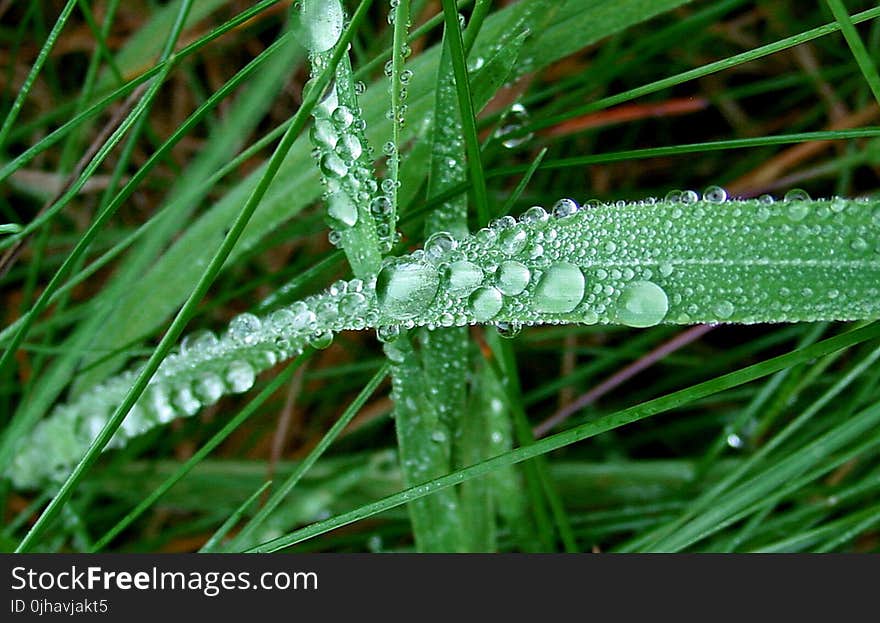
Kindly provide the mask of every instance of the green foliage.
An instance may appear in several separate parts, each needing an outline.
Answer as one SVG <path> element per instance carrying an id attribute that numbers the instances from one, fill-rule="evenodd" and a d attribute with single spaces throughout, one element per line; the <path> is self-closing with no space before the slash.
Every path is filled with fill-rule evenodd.
<path id="1" fill-rule="evenodd" d="M 268 0 L 235 15 L 225 3 L 179 0 L 154 10 L 122 44 L 109 35 L 127 5 L 111 2 L 106 11 L 69 2 L 51 24 L 30 8 L 21 26 L 0 28 L 9 41 L 33 28 L 43 42 L 24 64 L 11 52 L 20 80 L 5 96 L 0 179 L 9 181 L 0 241 L 4 282 L 11 286 L 0 360 L 1 465 L 10 485 L 2 547 L 29 550 L 152 550 L 194 534 L 202 551 L 275 551 L 283 549 L 462 551 L 805 551 L 876 550 L 878 418 L 880 283 L 880 204 L 872 191 L 880 130 L 863 126 L 878 89 L 879 12 L 831 1 L 802 13 L 790 2 L 772 8 L 745 2 L 546 0 L 446 2 L 435 16 L 418 0 L 382 4 L 305 1 L 273 14 Z M 97 39 L 81 85 L 70 86 L 49 53 L 81 18 Z M 678 352 L 676 325 L 718 325 L 709 338 Z M 220 72 L 213 50 L 232 58 L 249 36 L 259 50 Z M 29 168 L 55 168 L 57 191 L 36 187 Z M 185 93 L 192 112 L 165 111 L 163 92 Z M 802 44 L 790 76 L 766 64 Z M 775 154 L 791 143 L 841 142 L 835 153 L 814 147 Z M 744 35 L 727 27 L 744 16 L 767 28 Z M 160 536 L 148 527 L 161 510 L 175 509 Z M 796 189 L 775 200 L 766 191 L 803 184 L 822 200 Z M 146 194 L 157 207 L 145 218 L 133 206 Z M 735 190 L 675 191 L 711 181 Z M 129 96 L 115 122 L 101 112 Z M 84 210 L 94 184 L 103 185 L 93 211 Z M 390 404 L 379 389 L 391 375 Z M 333 530 L 369 518 L 350 533 Z"/>

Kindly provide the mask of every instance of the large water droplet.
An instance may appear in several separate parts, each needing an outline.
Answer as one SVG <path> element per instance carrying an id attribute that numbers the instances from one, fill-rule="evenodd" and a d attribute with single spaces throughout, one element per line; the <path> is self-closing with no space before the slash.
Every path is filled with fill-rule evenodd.
<path id="1" fill-rule="evenodd" d="M 465 260 L 450 263 L 444 274 L 445 285 L 447 292 L 453 296 L 458 297 L 462 297 L 470 295 L 476 288 L 480 286 L 483 280 L 483 271 L 478 265 Z"/>
<path id="2" fill-rule="evenodd" d="M 314 52 L 323 52 L 333 47 L 339 39 L 344 27 L 344 17 L 342 5 L 338 0 L 303 0 L 301 6 L 301 20 L 306 28 L 309 48 Z"/>
<path id="3" fill-rule="evenodd" d="M 640 328 L 649 327 L 659 324 L 666 316 L 668 309 L 668 299 L 664 290 L 655 283 L 647 281 L 636 281 L 627 285 L 623 290 L 618 301 L 618 307 L 616 311 L 616 319 L 623 325 Z"/>
<path id="4" fill-rule="evenodd" d="M 437 270 L 430 264 L 414 261 L 402 261 L 387 263 L 378 274 L 376 282 L 376 294 L 380 306 L 385 313 L 397 319 L 409 319 L 414 318 L 429 305 L 436 295 L 439 285 L 439 276 Z"/>
<path id="5" fill-rule="evenodd" d="M 519 294 L 525 289 L 529 282 L 531 275 L 530 271 L 526 265 L 516 261 L 504 261 L 498 268 L 496 275 L 496 285 L 503 294 L 510 296 L 514 296 Z"/>
<path id="6" fill-rule="evenodd" d="M 350 196 L 344 190 L 331 194 L 327 199 L 327 213 L 335 226 L 352 227 L 357 223 L 358 217 L 358 210 L 357 206 Z"/>
<path id="7" fill-rule="evenodd" d="M 585 287 L 584 275 L 577 266 L 564 262 L 559 262 L 552 265 L 543 272 L 534 291 L 534 307 L 537 311 L 549 313 L 566 313 L 574 310 L 583 298 Z"/>
<path id="8" fill-rule="evenodd" d="M 485 322 L 490 320 L 496 316 L 502 308 L 503 298 L 501 292 L 497 289 L 493 287 L 481 287 L 474 291 L 469 300 L 469 306 L 475 318 L 478 322 Z"/>

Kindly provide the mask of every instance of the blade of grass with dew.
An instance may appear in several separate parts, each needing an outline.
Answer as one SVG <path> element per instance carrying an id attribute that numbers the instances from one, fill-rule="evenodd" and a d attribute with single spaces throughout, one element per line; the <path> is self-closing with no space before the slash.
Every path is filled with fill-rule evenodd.
<path id="1" fill-rule="evenodd" d="M 251 177 L 228 193 L 211 209 L 192 224 L 119 303 L 119 311 L 103 328 L 101 347 L 112 347 L 155 330 L 181 302 L 199 274 L 198 264 L 205 261 L 206 250 L 217 244 L 223 229 L 252 186 L 256 177 Z M 304 137 L 292 150 L 240 244 L 232 254 L 231 262 L 285 220 L 290 218 L 320 194 L 318 176 L 310 164 L 308 141 Z M 570 37 L 556 29 L 551 36 L 545 31 L 533 33 L 535 41 L 529 45 L 545 50 L 530 68 L 536 70 L 601 38 L 681 4 L 683 0 L 646 3 L 642 0 L 628 0 L 641 9 L 623 10 L 614 19 L 607 17 L 594 23 L 582 17 L 578 11 L 594 5 L 592 0 L 570 0 L 565 5 L 573 7 L 562 15 L 557 14 L 555 24 L 569 23 L 577 27 L 580 37 Z M 408 87 L 407 114 L 410 119 L 402 138 L 407 140 L 433 108 L 434 79 L 440 50 L 435 46 L 410 60 L 413 77 Z M 381 82 L 370 87 L 360 99 L 368 130 L 367 136 L 372 144 L 381 144 L 390 133 L 390 121 L 385 118 L 387 85 Z M 473 56 L 492 57 L 491 51 L 507 24 L 512 11 L 523 2 L 493 13 L 487 18 L 474 46 Z M 523 69 L 517 64 L 512 77 L 518 76 Z M 474 93 L 479 92 L 480 84 L 474 84 Z"/>

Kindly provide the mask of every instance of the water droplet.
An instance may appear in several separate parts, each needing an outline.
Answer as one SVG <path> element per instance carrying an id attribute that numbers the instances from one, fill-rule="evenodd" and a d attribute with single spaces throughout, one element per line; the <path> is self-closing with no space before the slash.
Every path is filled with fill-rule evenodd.
<path id="1" fill-rule="evenodd" d="M 469 300 L 469 306 L 475 318 L 478 322 L 485 322 L 490 320 L 496 316 L 500 311 L 502 307 L 503 299 L 501 292 L 493 287 L 485 286 L 479 288 L 472 293 Z"/>
<path id="2" fill-rule="evenodd" d="M 738 434 L 734 433 L 730 433 L 726 438 L 726 442 L 729 447 L 736 449 L 741 449 L 744 444 L 743 440 Z"/>
<path id="3" fill-rule="evenodd" d="M 321 350 L 328 348 L 332 344 L 333 338 L 333 332 L 329 330 L 322 331 L 318 331 L 310 335 L 308 339 L 309 345 L 316 349 Z"/>
<path id="4" fill-rule="evenodd" d="M 692 190 L 686 190 L 682 192 L 680 201 L 684 204 L 693 204 L 699 202 L 699 197 L 698 193 Z"/>
<path id="5" fill-rule="evenodd" d="M 199 330 L 185 336 L 181 341 L 180 350 L 181 354 L 190 353 L 204 353 L 216 347 L 218 343 L 218 339 L 214 333 L 208 330 Z"/>
<path id="6" fill-rule="evenodd" d="M 335 153 L 326 153 L 322 158 L 320 162 L 320 168 L 323 174 L 329 178 L 344 178 L 348 172 L 348 168 L 344 161 Z"/>
<path id="7" fill-rule="evenodd" d="M 528 285 L 531 275 L 529 268 L 525 265 L 516 261 L 504 261 L 498 268 L 495 278 L 498 289 L 504 294 L 510 296 L 514 296 L 520 294 Z"/>
<path id="8" fill-rule="evenodd" d="M 261 327 L 261 321 L 257 316 L 247 313 L 243 313 L 233 318 L 229 325 L 228 331 L 231 338 L 236 341 L 244 344 L 251 345 L 255 344 L 259 339 L 259 331 Z"/>
<path id="9" fill-rule="evenodd" d="M 307 44 L 312 52 L 323 52 L 328 50 L 336 44 L 340 37 L 344 27 L 344 17 L 342 5 L 338 0 L 303 0 L 301 6 L 301 20 L 306 28 Z"/>
<path id="10" fill-rule="evenodd" d="M 664 196 L 664 201 L 671 204 L 680 203 L 682 196 L 682 192 L 679 190 L 671 190 Z"/>
<path id="11" fill-rule="evenodd" d="M 509 149 L 515 148 L 527 142 L 534 136 L 531 132 L 523 134 L 518 134 L 529 121 L 529 116 L 525 107 L 519 103 L 515 103 L 510 109 L 503 119 L 502 124 L 495 133 L 495 137 L 502 139 L 502 145 Z"/>
<path id="12" fill-rule="evenodd" d="M 658 269 L 662 277 L 666 277 L 670 276 L 674 271 L 674 265 L 670 262 L 664 262 L 659 265 Z"/>
<path id="13" fill-rule="evenodd" d="M 504 338 L 511 339 L 517 336 L 521 332 L 522 326 L 520 323 L 512 322 L 498 322 L 494 324 L 499 335 Z"/>
<path id="14" fill-rule="evenodd" d="M 800 221 L 804 219 L 809 212 L 809 205 L 805 202 L 789 200 L 787 193 L 786 198 L 786 202 L 791 202 L 787 209 L 788 216 L 793 221 Z"/>
<path id="15" fill-rule="evenodd" d="M 518 227 L 503 230 L 499 236 L 498 240 L 500 249 L 504 254 L 510 256 L 515 255 L 524 249 L 528 241 L 528 235 L 526 231 Z"/>
<path id="16" fill-rule="evenodd" d="M 856 237 L 850 242 L 850 246 L 852 250 L 858 253 L 862 253 L 866 252 L 869 248 L 869 243 L 865 239 L 860 237 Z"/>
<path id="17" fill-rule="evenodd" d="M 733 315 L 735 308 L 732 302 L 725 300 L 723 300 L 716 303 L 713 307 L 713 313 L 719 318 L 723 320 L 729 318 Z"/>
<path id="18" fill-rule="evenodd" d="M 805 190 L 796 188 L 788 191 L 784 196 L 784 202 L 799 202 L 808 201 L 812 198 Z"/>
<path id="19" fill-rule="evenodd" d="M 343 296 L 339 303 L 338 308 L 340 314 L 347 317 L 355 316 L 361 313 L 366 309 L 367 303 L 366 297 L 362 294 L 358 292 L 352 292 Z"/>
<path id="20" fill-rule="evenodd" d="M 520 217 L 521 222 L 531 224 L 544 222 L 548 220 L 548 214 L 542 206 L 535 205 L 527 209 Z"/>
<path id="21" fill-rule="evenodd" d="M 398 339 L 400 335 L 400 327 L 397 325 L 380 325 L 376 330 L 377 338 L 380 342 L 389 343 Z"/>
<path id="22" fill-rule="evenodd" d="M 446 269 L 444 276 L 446 289 L 450 295 L 457 297 L 462 297 L 470 295 L 474 290 L 480 286 L 483 280 L 483 270 L 477 265 L 468 261 L 463 260 L 451 263 Z"/>
<path id="23" fill-rule="evenodd" d="M 380 195 L 372 200 L 370 208 L 372 214 L 377 217 L 386 217 L 390 215 L 393 209 L 391 201 L 385 195 Z"/>
<path id="24" fill-rule="evenodd" d="M 340 105 L 331 113 L 331 118 L 334 123 L 341 131 L 351 126 L 355 118 L 353 113 L 348 107 Z"/>
<path id="25" fill-rule="evenodd" d="M 414 318 L 431 303 L 436 295 L 439 285 L 439 274 L 434 266 L 421 262 L 404 260 L 388 262 L 381 270 L 376 279 L 376 295 L 380 306 L 386 314 L 401 320 Z"/>
<path id="26" fill-rule="evenodd" d="M 327 199 L 327 213 L 331 220 L 331 225 L 346 227 L 351 227 L 355 225 L 358 219 L 358 211 L 357 206 L 350 196 L 343 191 L 331 194 Z"/>
<path id="27" fill-rule="evenodd" d="M 225 381 L 230 391 L 234 393 L 240 393 L 249 390 L 253 385 L 255 381 L 255 373 L 253 367 L 245 361 L 233 361 L 227 368 L 225 372 Z"/>
<path id="28" fill-rule="evenodd" d="M 618 300 L 618 307 L 616 311 L 616 319 L 622 324 L 632 327 L 641 328 L 649 327 L 659 324 L 666 316 L 668 309 L 668 299 L 664 290 L 655 283 L 648 281 L 636 281 L 625 285 Z"/>
<path id="29" fill-rule="evenodd" d="M 559 262 L 552 265 L 542 273 L 534 292 L 534 307 L 537 311 L 549 313 L 566 313 L 575 309 L 582 299 L 585 291 L 585 282 L 584 275 L 577 266 L 564 262 Z"/>
<path id="30" fill-rule="evenodd" d="M 713 185 L 705 189 L 703 196 L 705 201 L 718 204 L 723 203 L 727 200 L 728 194 L 724 189 L 717 185 Z"/>
<path id="31" fill-rule="evenodd" d="M 363 150 L 360 140 L 353 134 L 345 134 L 341 136 L 336 145 L 336 152 L 344 162 L 351 162 L 358 159 L 362 154 Z"/>
<path id="32" fill-rule="evenodd" d="M 456 240 L 449 232 L 441 231 L 433 234 L 427 239 L 424 246 L 424 250 L 427 257 L 432 260 L 439 260 L 451 251 L 457 248 L 458 244 Z"/>
<path id="33" fill-rule="evenodd" d="M 564 198 L 557 201 L 554 205 L 552 211 L 554 218 L 563 218 L 576 214 L 579 208 L 578 203 L 569 198 Z"/>
<path id="34" fill-rule="evenodd" d="M 224 394 L 224 385 L 222 379 L 216 374 L 210 372 L 202 374 L 195 382 L 194 387 L 195 395 L 207 404 L 213 404 Z"/>

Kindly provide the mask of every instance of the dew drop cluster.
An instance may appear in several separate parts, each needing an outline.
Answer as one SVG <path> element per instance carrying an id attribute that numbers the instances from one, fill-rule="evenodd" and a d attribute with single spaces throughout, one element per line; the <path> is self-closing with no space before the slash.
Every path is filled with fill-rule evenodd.
<path id="1" fill-rule="evenodd" d="M 675 191 L 663 198 L 617 203 L 563 199 L 548 207 L 532 206 L 516 218 L 505 215 L 467 237 L 441 231 L 429 237 L 423 248 L 405 256 L 386 259 L 375 278 L 337 282 L 322 292 L 260 317 L 245 313 L 234 318 L 220 336 L 204 330 L 189 335 L 163 363 L 111 442 L 111 448 L 177 417 L 189 416 L 227 394 L 248 391 L 259 372 L 299 353 L 304 347 L 326 348 L 338 331 L 374 329 L 391 356 L 396 339 L 409 328 L 493 324 L 503 336 L 513 337 L 526 325 L 570 323 L 610 323 L 642 328 L 664 323 L 741 323 L 869 319 L 880 316 L 880 202 L 868 199 L 811 199 L 800 190 L 777 200 L 768 196 L 745 200 L 731 198 L 714 186 L 701 195 L 693 191 Z M 133 382 L 139 369 L 134 368 L 103 383 L 54 411 L 19 448 L 9 473 L 17 487 L 29 487 L 65 475 L 100 431 Z"/>

